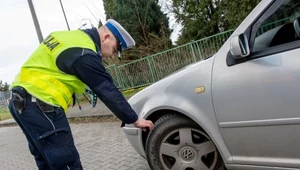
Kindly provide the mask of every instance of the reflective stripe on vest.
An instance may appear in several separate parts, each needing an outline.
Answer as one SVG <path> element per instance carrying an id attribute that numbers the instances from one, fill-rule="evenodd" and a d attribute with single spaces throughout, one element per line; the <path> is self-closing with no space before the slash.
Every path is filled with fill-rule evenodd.
<path id="1" fill-rule="evenodd" d="M 18 78 L 20 82 L 32 84 L 41 89 L 50 95 L 57 100 L 58 103 L 60 103 L 62 108 L 66 111 L 68 107 L 72 100 L 72 95 L 67 87 L 62 83 L 58 80 L 51 76 L 34 71 L 29 70 L 25 68 L 22 68 Z"/>

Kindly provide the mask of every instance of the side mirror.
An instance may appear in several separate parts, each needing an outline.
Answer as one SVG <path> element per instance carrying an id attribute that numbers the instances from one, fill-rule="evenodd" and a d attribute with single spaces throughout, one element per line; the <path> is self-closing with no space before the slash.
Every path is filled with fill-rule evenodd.
<path id="1" fill-rule="evenodd" d="M 299 39 L 300 37 L 300 17 L 298 17 L 294 22 L 293 24 L 294 26 L 295 31 Z"/>
<path id="2" fill-rule="evenodd" d="M 230 51 L 233 56 L 237 58 L 241 58 L 246 57 L 250 54 L 249 44 L 248 43 L 248 39 L 245 33 L 238 35 L 232 38 L 230 42 Z"/>

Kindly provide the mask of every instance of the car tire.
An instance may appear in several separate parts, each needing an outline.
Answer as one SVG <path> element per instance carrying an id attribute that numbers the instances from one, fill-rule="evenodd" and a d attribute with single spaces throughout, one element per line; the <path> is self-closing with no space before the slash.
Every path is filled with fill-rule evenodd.
<path id="1" fill-rule="evenodd" d="M 149 165 L 152 170 L 224 170 L 226 169 L 223 162 L 221 157 L 216 148 L 214 144 L 207 134 L 201 129 L 199 125 L 190 119 L 186 117 L 174 114 L 168 114 L 158 119 L 155 123 L 155 129 L 151 131 L 146 141 L 146 154 L 147 160 Z"/>

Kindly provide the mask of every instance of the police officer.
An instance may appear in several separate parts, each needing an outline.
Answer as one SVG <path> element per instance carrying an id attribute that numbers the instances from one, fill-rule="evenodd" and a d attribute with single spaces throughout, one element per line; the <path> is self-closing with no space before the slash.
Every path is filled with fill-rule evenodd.
<path id="1" fill-rule="evenodd" d="M 51 33 L 38 47 L 30 57 L 23 65 L 11 86 L 12 90 L 12 100 L 10 100 L 9 108 L 12 115 L 23 131 L 28 141 L 29 148 L 35 159 L 38 169 L 81 170 L 82 168 L 79 155 L 74 143 L 70 127 L 65 114 L 69 106 L 73 100 L 73 94 L 78 93 L 84 93 L 86 84 L 120 120 L 127 124 L 132 124 L 137 128 L 153 130 L 154 127 L 152 122 L 148 120 L 140 119 L 113 83 L 112 77 L 108 74 L 102 63 L 102 58 L 113 57 L 116 55 L 120 56 L 121 51 L 135 46 L 135 41 L 125 29 L 115 20 L 109 19 L 106 24 L 98 29 L 94 28 L 85 30 L 61 31 Z"/>

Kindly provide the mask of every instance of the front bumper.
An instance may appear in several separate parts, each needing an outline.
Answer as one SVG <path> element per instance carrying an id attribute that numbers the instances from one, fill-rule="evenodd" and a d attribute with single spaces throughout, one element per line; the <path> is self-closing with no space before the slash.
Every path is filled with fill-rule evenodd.
<path id="1" fill-rule="evenodd" d="M 132 125 L 128 125 L 126 124 L 123 128 L 122 126 L 122 130 L 129 142 L 138 153 L 144 158 L 146 158 L 145 153 L 143 146 L 142 139 L 142 134 L 141 130 L 137 128 Z"/>

